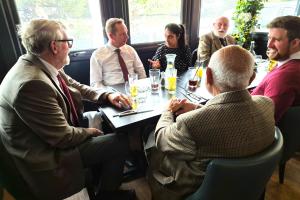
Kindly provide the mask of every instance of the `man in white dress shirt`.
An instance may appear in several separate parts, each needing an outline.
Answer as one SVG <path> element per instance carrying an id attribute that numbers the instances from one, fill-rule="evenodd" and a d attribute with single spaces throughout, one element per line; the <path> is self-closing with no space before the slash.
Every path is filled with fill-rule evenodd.
<path id="1" fill-rule="evenodd" d="M 146 75 L 144 67 L 136 51 L 130 46 L 126 44 L 128 37 L 127 33 L 128 31 L 123 19 L 117 18 L 111 18 L 106 21 L 106 25 L 105 27 L 107 36 L 109 39 L 108 43 L 94 51 L 91 57 L 90 62 L 90 85 L 93 87 L 101 87 L 109 85 L 113 85 L 125 82 L 120 64 L 119 63 L 118 55 L 115 49 L 120 49 L 120 53 L 126 65 L 128 73 L 137 73 L 139 79 L 146 78 Z"/>

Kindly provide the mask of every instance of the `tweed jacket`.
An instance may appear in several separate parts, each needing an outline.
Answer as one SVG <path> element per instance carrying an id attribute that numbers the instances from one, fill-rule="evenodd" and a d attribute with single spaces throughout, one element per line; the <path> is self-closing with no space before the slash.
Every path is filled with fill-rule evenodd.
<path id="1" fill-rule="evenodd" d="M 0 89 L 0 135 L 7 150 L 14 160 L 18 169 L 25 180 L 39 199 L 62 199 L 79 191 L 83 188 L 84 182 L 84 175 L 80 155 L 77 146 L 90 137 L 85 128 L 74 127 L 69 125 L 70 119 L 70 107 L 64 94 L 60 91 L 59 87 L 52 79 L 47 69 L 37 57 L 32 55 L 25 55 L 20 57 L 18 61 L 7 74 L 2 83 Z M 70 78 L 62 71 L 59 72 L 64 79 L 69 88 L 74 101 L 78 108 L 82 99 L 87 99 L 96 102 L 103 93 L 98 93 L 87 86 L 81 84 Z"/>
<path id="2" fill-rule="evenodd" d="M 204 177 L 206 168 L 209 161 L 214 158 L 233 158 L 251 155 L 260 152 L 272 143 L 274 139 L 274 107 L 272 102 L 269 98 L 261 96 L 251 96 L 247 90 L 228 92 L 219 94 L 209 101 L 205 106 L 178 116 L 174 123 L 174 117 L 172 113 L 168 111 L 164 112 L 159 120 L 155 131 L 156 151 L 151 156 L 151 167 L 150 184 L 154 200 L 159 199 L 183 199 L 188 195 L 195 191 L 201 184 Z"/>
<path id="3" fill-rule="evenodd" d="M 214 52 L 223 47 L 218 37 L 212 31 L 209 33 L 205 34 L 201 36 L 199 40 L 198 51 L 198 60 L 204 61 L 204 66 L 207 66 L 209 62 L 210 58 Z M 236 43 L 234 38 L 232 36 L 228 35 L 224 37 L 227 43 L 227 45 L 231 45 Z"/>

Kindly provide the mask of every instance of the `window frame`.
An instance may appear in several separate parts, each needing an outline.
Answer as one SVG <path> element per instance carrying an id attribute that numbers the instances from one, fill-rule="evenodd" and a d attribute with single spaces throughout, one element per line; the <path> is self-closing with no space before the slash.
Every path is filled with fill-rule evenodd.
<path id="1" fill-rule="evenodd" d="M 200 16 L 200 4 L 201 0 L 181 0 L 181 23 L 185 25 L 186 31 L 186 37 L 192 49 L 198 46 L 198 36 L 199 22 L 199 17 L 194 16 Z M 129 14 L 129 8 L 127 0 L 100 0 L 100 4 L 102 21 L 103 25 L 105 25 L 106 20 L 112 17 L 116 17 L 123 18 L 127 26 L 129 35 L 130 35 Z M 128 44 L 139 50 L 146 50 L 154 46 L 157 48 L 157 45 L 164 41 L 158 41 L 146 43 L 132 44 L 129 37 Z M 104 29 L 105 41 L 108 39 Z M 192 45 L 196 43 L 197 45 Z"/>
<path id="2" fill-rule="evenodd" d="M 20 22 L 15 3 L 15 1 L 7 0 L 2 0 L 0 3 L 0 24 L 1 28 L 0 32 L 2 39 L 0 43 L 0 60 L 2 64 L 1 68 L 0 81 L 1 81 L 5 74 L 10 68 L 25 51 L 22 47 L 20 40 L 17 34 L 17 26 Z M 186 31 L 186 36 L 189 45 L 192 50 L 198 47 L 200 19 L 201 4 L 201 0 L 181 0 L 181 9 L 180 13 L 181 19 L 181 23 L 185 25 Z M 98 0 L 100 5 L 101 16 L 103 27 L 105 24 L 106 20 L 112 17 L 116 17 L 123 18 L 128 27 L 129 35 L 130 33 L 128 0 Z M 164 41 L 158 41 L 146 43 L 132 44 L 129 38 L 128 44 L 133 46 L 137 51 L 139 53 L 149 55 L 155 51 L 159 44 L 160 44 Z M 88 59 L 94 49 L 83 50 L 71 51 L 70 56 L 72 60 L 81 60 Z M 297 0 L 296 15 L 300 15 L 300 0 Z M 104 43 L 108 42 L 104 27 L 103 29 L 104 37 Z"/>

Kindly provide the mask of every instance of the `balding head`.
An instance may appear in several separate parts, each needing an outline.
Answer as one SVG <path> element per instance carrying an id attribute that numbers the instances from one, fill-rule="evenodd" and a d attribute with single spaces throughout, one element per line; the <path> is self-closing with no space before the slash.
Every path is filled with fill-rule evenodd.
<path id="1" fill-rule="evenodd" d="M 250 81 L 253 74 L 254 60 L 251 54 L 246 50 L 241 47 L 235 45 L 231 45 L 220 49 L 213 54 L 208 65 L 212 72 L 213 83 L 217 87 L 220 92 L 225 92 L 245 89 L 249 84 Z"/>
<path id="2" fill-rule="evenodd" d="M 226 36 L 229 26 L 229 19 L 227 17 L 223 16 L 216 18 L 213 23 L 213 31 L 216 36 L 223 38 Z"/>

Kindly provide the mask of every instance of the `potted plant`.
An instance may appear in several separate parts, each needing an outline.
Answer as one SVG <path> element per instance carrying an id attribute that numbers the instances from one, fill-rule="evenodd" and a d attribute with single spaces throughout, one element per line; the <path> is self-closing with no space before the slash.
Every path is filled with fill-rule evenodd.
<path id="1" fill-rule="evenodd" d="M 251 40 L 251 32 L 253 32 L 255 27 L 257 24 L 258 17 L 260 10 L 264 7 L 264 3 L 268 0 L 237 0 L 236 9 L 234 13 L 233 14 L 233 18 L 235 25 L 235 32 L 233 35 L 239 45 L 243 46 L 244 48 L 249 49 L 250 44 Z"/>

